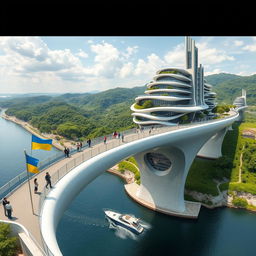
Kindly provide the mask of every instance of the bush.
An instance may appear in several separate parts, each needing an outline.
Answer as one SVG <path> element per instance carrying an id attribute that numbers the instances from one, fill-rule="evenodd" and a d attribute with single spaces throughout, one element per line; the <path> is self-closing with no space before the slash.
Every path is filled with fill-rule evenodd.
<path id="1" fill-rule="evenodd" d="M 248 204 L 247 200 L 243 198 L 235 197 L 232 201 L 233 205 L 239 208 L 247 208 Z"/>
<path id="2" fill-rule="evenodd" d="M 17 240 L 19 240 L 15 237 L 10 237 L 10 224 L 0 223 L 0 255 L 5 256 L 13 256 L 17 254 L 18 249 Z"/>
<path id="3" fill-rule="evenodd" d="M 140 180 L 140 172 L 138 170 L 133 164 L 126 161 L 123 161 L 118 164 L 119 170 L 119 171 L 124 170 L 128 170 L 134 173 L 135 177 L 135 180 L 138 181 Z"/>

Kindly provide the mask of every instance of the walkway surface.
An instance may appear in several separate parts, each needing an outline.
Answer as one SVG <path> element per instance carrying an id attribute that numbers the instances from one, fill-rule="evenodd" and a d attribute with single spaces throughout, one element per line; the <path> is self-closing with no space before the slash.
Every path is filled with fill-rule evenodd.
<path id="1" fill-rule="evenodd" d="M 34 189 L 33 180 L 31 180 L 32 199 L 34 208 L 34 213 L 33 215 L 31 204 L 29 192 L 29 188 L 28 181 L 19 188 L 11 195 L 8 198 L 13 208 L 13 221 L 16 221 L 26 227 L 26 228 L 32 235 L 41 246 L 42 248 L 42 243 L 41 239 L 39 221 L 39 208 L 40 194 L 34 194 L 33 189 Z M 80 152 L 70 158 L 66 158 L 60 161 L 46 169 L 41 172 L 36 176 L 39 184 L 39 192 L 42 190 L 46 183 L 45 180 L 45 174 L 47 171 L 51 175 L 58 169 L 65 165 L 67 163 L 71 161 L 78 154 L 82 154 Z M 3 209 L 0 213 L 0 220 L 9 220 L 4 214 Z"/>
<path id="2" fill-rule="evenodd" d="M 28 182 L 26 182 L 9 196 L 8 199 L 13 209 L 12 220 L 21 224 L 26 228 L 39 244 L 43 248 L 42 243 L 40 231 L 39 217 L 40 213 L 39 210 L 40 198 L 40 194 L 34 194 L 34 190 L 33 179 L 36 177 L 39 184 L 38 192 L 42 191 L 46 184 L 45 177 L 45 173 L 48 172 L 52 176 L 57 170 L 76 159 L 81 158 L 81 154 L 88 152 L 89 155 L 92 148 L 93 151 L 97 151 L 97 147 L 98 148 L 104 144 L 102 143 L 96 145 L 91 148 L 85 148 L 82 152 L 78 152 L 74 154 L 69 158 L 65 158 L 54 164 L 41 172 L 30 180 L 34 213 L 32 211 L 29 190 L 29 186 Z M 0 213 L 0 220 L 9 220 L 4 214 L 3 207 Z M 112 142 L 119 139 L 108 140 L 108 144 Z M 54 190 L 54 184 L 52 188 Z"/>

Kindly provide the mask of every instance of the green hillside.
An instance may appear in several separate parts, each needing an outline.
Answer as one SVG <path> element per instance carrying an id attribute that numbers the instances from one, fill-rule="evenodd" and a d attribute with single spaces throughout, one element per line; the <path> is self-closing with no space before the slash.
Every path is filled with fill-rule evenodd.
<path id="1" fill-rule="evenodd" d="M 7 114 L 13 115 L 22 120 L 30 122 L 34 126 L 38 128 L 41 132 L 54 133 L 74 139 L 81 139 L 89 136 L 92 137 L 100 136 L 108 133 L 112 133 L 115 130 L 124 130 L 135 126 L 132 119 L 130 107 L 138 95 L 144 94 L 146 86 L 130 88 L 115 88 L 94 94 L 86 93 L 68 93 L 60 95 L 50 95 L 22 97 L 0 101 L 0 107 L 8 108 Z M 217 94 L 217 100 L 220 105 L 221 103 L 232 104 L 235 98 L 241 95 L 241 90 L 244 89 L 247 91 L 247 101 L 249 105 L 256 105 L 256 75 L 248 76 L 239 76 L 232 74 L 221 73 L 205 77 L 207 82 L 213 85 L 213 89 Z"/>
<path id="2" fill-rule="evenodd" d="M 239 78 L 240 78 L 242 77 L 234 74 L 222 73 L 218 73 L 220 74 L 215 74 L 207 76 L 205 78 L 209 84 L 210 84 L 214 86 L 227 81 Z"/>
<path id="3" fill-rule="evenodd" d="M 65 137 L 69 139 L 77 139 L 82 140 L 88 137 L 96 137 L 111 133 L 116 130 L 119 131 L 131 128 L 135 126 L 132 120 L 130 107 L 134 101 L 135 97 L 145 92 L 145 86 L 128 89 L 126 88 L 118 88 L 112 89 L 95 94 L 91 94 L 87 93 L 81 94 L 76 93 L 72 94 L 69 93 L 58 96 L 41 96 L 16 98 L 0 102 L 0 107 L 9 108 L 6 112 L 8 115 L 15 116 L 20 119 L 30 123 L 44 133 L 54 133 Z"/>
<path id="4" fill-rule="evenodd" d="M 206 79 L 210 84 L 214 85 L 213 87 L 213 91 L 217 93 L 217 102 L 220 103 L 232 104 L 235 98 L 242 95 L 241 94 L 242 89 L 245 89 L 247 93 L 247 104 L 250 105 L 256 105 L 256 75 L 248 76 L 239 76 L 228 74 L 224 74 L 223 73 L 219 74 L 210 76 L 207 76 Z"/>

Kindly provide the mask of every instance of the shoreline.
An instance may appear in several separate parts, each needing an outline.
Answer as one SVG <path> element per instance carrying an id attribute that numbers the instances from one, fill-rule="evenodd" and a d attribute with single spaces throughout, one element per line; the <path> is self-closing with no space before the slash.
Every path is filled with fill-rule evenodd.
<path id="1" fill-rule="evenodd" d="M 42 138 L 47 139 L 52 139 L 52 146 L 53 146 L 59 150 L 62 151 L 64 150 L 64 146 L 63 146 L 55 139 L 55 135 L 53 134 L 49 134 L 45 135 L 39 132 L 37 128 L 34 127 L 27 122 L 23 121 L 19 119 L 14 116 L 10 116 L 5 113 L 5 111 L 3 111 L 1 115 L 1 117 L 8 121 L 10 121 L 16 124 L 21 126 L 22 128 L 35 135 Z M 70 148 L 74 148 L 73 144 L 76 143 L 73 141 L 66 141 L 65 146 Z M 3 108 L 2 110 L 4 110 Z"/>
<path id="2" fill-rule="evenodd" d="M 198 201 L 195 201 L 201 203 L 202 206 L 208 209 L 213 210 L 217 208 L 229 208 L 245 210 L 254 213 L 256 213 L 256 209 L 251 209 L 238 207 L 231 204 L 233 197 L 228 196 L 227 193 L 225 193 L 227 197 L 225 200 L 225 198 L 222 191 L 222 195 L 223 199 L 216 203 L 210 200 L 212 203 L 212 205 L 209 205 L 203 202 L 205 200 L 200 201 L 195 198 L 194 199 Z M 116 164 L 115 166 L 107 170 L 107 172 L 117 176 L 123 179 L 124 182 L 126 182 L 126 184 L 130 184 L 134 182 L 136 181 L 131 182 L 127 181 L 128 179 L 129 181 L 130 176 L 127 176 L 127 173 L 122 174 L 117 170 L 118 168 Z M 191 191 L 192 192 L 199 194 L 201 192 Z M 187 193 L 187 195 L 190 195 L 190 193 Z M 245 198 L 243 197 L 238 197 L 241 198 Z M 251 195 L 247 196 L 250 197 L 250 196 Z M 203 194 L 206 195 L 208 194 Z M 221 195 L 217 196 L 218 197 Z M 125 184 L 124 185 L 125 187 Z"/>

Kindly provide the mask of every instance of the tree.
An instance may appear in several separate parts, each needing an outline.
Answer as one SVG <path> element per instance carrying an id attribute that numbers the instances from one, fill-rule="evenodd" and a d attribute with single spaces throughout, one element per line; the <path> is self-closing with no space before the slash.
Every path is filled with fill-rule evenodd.
<path id="1" fill-rule="evenodd" d="M 182 116 L 181 115 L 180 119 L 184 124 L 187 120 L 188 122 L 188 118 L 189 119 L 187 114 Z"/>
<path id="2" fill-rule="evenodd" d="M 232 201 L 233 205 L 239 208 L 245 208 L 249 205 L 248 204 L 247 200 L 243 198 L 235 197 Z"/>
<path id="3" fill-rule="evenodd" d="M 251 156 L 251 158 L 248 164 L 248 170 L 252 172 L 256 172 L 256 156 Z"/>
<path id="4" fill-rule="evenodd" d="M 18 250 L 18 246 L 17 241 L 18 241 L 17 237 L 11 237 L 10 234 L 10 224 L 0 223 L 0 255 L 7 256 L 15 256 Z"/>
<path id="5" fill-rule="evenodd" d="M 143 105 L 143 108 L 149 108 L 153 107 L 153 103 L 152 100 L 147 100 L 143 103 L 142 107 Z"/>

